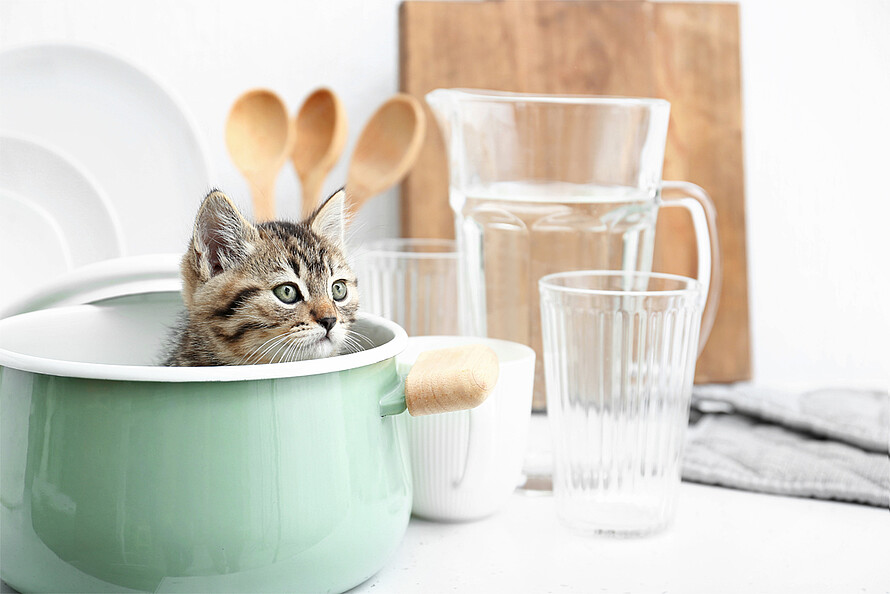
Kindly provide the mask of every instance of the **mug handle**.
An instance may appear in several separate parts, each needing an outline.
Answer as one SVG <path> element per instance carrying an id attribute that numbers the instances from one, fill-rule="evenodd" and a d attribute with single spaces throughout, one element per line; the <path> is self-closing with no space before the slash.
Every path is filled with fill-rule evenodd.
<path id="1" fill-rule="evenodd" d="M 452 481 L 452 488 L 458 491 L 465 482 L 469 485 L 475 485 L 484 484 L 484 477 L 490 474 L 494 463 L 496 446 L 498 440 L 496 410 L 495 403 L 491 402 L 467 411 L 468 417 L 468 430 L 466 450 L 466 454 L 462 471 L 459 477 Z"/>
<path id="2" fill-rule="evenodd" d="M 469 424 L 466 451 L 463 468 L 459 476 L 452 481 L 452 487 L 457 490 L 464 484 L 477 485 L 491 470 L 497 438 L 496 431 L 497 426 L 496 410 L 493 404 L 482 406 L 497 384 L 499 373 L 499 363 L 496 353 L 489 347 L 480 343 L 425 351 L 420 353 L 404 381 L 404 389 L 399 385 L 388 392 L 380 401 L 381 416 L 396 415 L 406 410 L 414 416 L 467 410 Z"/>
<path id="3" fill-rule="evenodd" d="M 661 207 L 681 207 L 686 209 L 691 217 L 696 239 L 698 268 L 696 278 L 703 284 L 707 298 L 702 317 L 698 349 L 700 355 L 711 332 L 717 313 L 722 283 L 722 268 L 716 220 L 716 209 L 711 199 L 704 189 L 694 183 L 679 181 L 663 181 L 661 188 L 680 191 L 686 195 L 681 198 L 661 198 Z"/>
<path id="4" fill-rule="evenodd" d="M 466 453 L 461 473 L 452 480 L 451 487 L 458 492 L 464 484 L 476 486 L 484 483 L 484 477 L 490 474 L 495 457 L 495 446 L 497 442 L 497 430 L 496 407 L 486 400 L 496 385 L 499 375 L 499 364 L 497 356 L 489 346 L 475 344 L 425 351 L 420 354 L 405 381 L 406 402 L 409 413 L 413 416 L 446 412 L 466 411 L 468 422 Z"/>

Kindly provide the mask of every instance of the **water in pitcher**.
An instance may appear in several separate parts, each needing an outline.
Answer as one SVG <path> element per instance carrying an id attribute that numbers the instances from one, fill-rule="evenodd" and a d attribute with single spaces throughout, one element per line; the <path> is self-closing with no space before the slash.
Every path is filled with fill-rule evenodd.
<path id="1" fill-rule="evenodd" d="M 537 352 L 534 404 L 534 410 L 543 410 L 546 404 L 543 368 L 538 282 L 543 275 L 555 272 L 587 269 L 651 271 L 657 203 L 653 195 L 638 188 L 588 185 L 559 182 L 500 182 L 485 186 L 471 187 L 464 193 L 452 187 L 450 192 L 452 209 L 459 214 L 458 233 L 466 254 L 461 263 L 464 286 L 462 306 L 469 313 L 466 332 L 515 341 L 531 346 Z"/>

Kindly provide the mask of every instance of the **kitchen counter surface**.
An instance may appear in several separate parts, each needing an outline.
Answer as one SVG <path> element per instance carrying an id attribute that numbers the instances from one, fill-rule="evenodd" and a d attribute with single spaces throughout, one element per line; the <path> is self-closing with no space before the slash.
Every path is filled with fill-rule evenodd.
<path id="1" fill-rule="evenodd" d="M 890 517 L 887 509 L 840 503 L 775 496 L 683 483 L 675 523 L 664 533 L 632 540 L 579 535 L 562 526 L 556 518 L 552 496 L 514 494 L 501 512 L 477 522 L 445 524 L 412 519 L 400 547 L 383 570 L 350 592 L 355 593 L 552 593 L 563 594 L 575 593 L 784 594 L 853 594 L 890 592 L 890 572 L 887 561 L 890 544 Z M 5 584 L 1 585 L 0 592 L 15 592 Z"/>
<path id="2" fill-rule="evenodd" d="M 683 482 L 675 523 L 663 533 L 633 540 L 578 535 L 558 523 L 552 496 L 514 494 L 502 511 L 487 519 L 470 523 L 444 524 L 412 519 L 401 547 L 383 570 L 351 592 L 358 593 L 398 592 L 402 594 L 447 592 L 662 593 L 702 594 L 837 593 L 890 593 L 890 516 L 887 509 L 842 503 L 752 493 Z"/>

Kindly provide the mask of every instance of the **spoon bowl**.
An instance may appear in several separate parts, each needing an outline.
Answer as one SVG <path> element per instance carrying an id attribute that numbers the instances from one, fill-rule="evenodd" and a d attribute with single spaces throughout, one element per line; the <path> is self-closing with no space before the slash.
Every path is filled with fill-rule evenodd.
<path id="1" fill-rule="evenodd" d="M 307 97 L 295 117 L 295 141 L 291 155 L 291 160 L 302 185 L 302 211 L 305 218 L 316 208 L 323 181 L 341 155 L 345 144 L 347 133 L 347 119 L 345 111 L 340 100 L 334 92 L 326 88 L 319 88 Z"/>
<path id="2" fill-rule="evenodd" d="M 234 103 L 228 115 L 225 134 L 227 148 L 234 163 L 248 181 L 253 198 L 254 214 L 257 220 L 262 221 L 275 218 L 275 183 L 278 173 L 289 155 L 294 138 L 294 128 L 290 123 L 286 106 L 278 95 L 268 89 L 255 89 L 242 94 Z"/>
<path id="3" fill-rule="evenodd" d="M 420 102 L 410 95 L 399 93 L 390 98 L 372 115 L 360 135 L 350 162 L 346 186 L 348 190 L 351 211 L 355 212 L 371 198 L 397 183 L 406 175 L 417 159 L 425 135 L 426 117 Z"/>

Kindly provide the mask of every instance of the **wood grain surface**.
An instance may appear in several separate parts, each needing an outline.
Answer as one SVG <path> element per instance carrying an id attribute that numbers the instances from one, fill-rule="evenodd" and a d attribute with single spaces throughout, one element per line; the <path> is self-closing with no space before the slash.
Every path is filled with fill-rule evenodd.
<path id="1" fill-rule="evenodd" d="M 697 183 L 710 193 L 716 205 L 724 275 L 718 315 L 709 340 L 697 364 L 696 382 L 737 382 L 751 377 L 746 261 L 738 6 L 730 3 L 654 3 L 631 0 L 596 1 L 403 2 L 400 12 L 400 90 L 420 98 L 435 88 L 465 87 L 540 93 L 616 95 L 665 98 L 672 104 L 663 177 Z M 447 202 L 448 182 L 443 140 L 436 126 L 431 124 L 416 166 L 402 186 L 402 234 L 407 237 L 453 237 L 454 216 Z M 697 264 L 690 220 L 680 209 L 666 209 L 659 215 L 654 270 L 693 275 Z"/>

